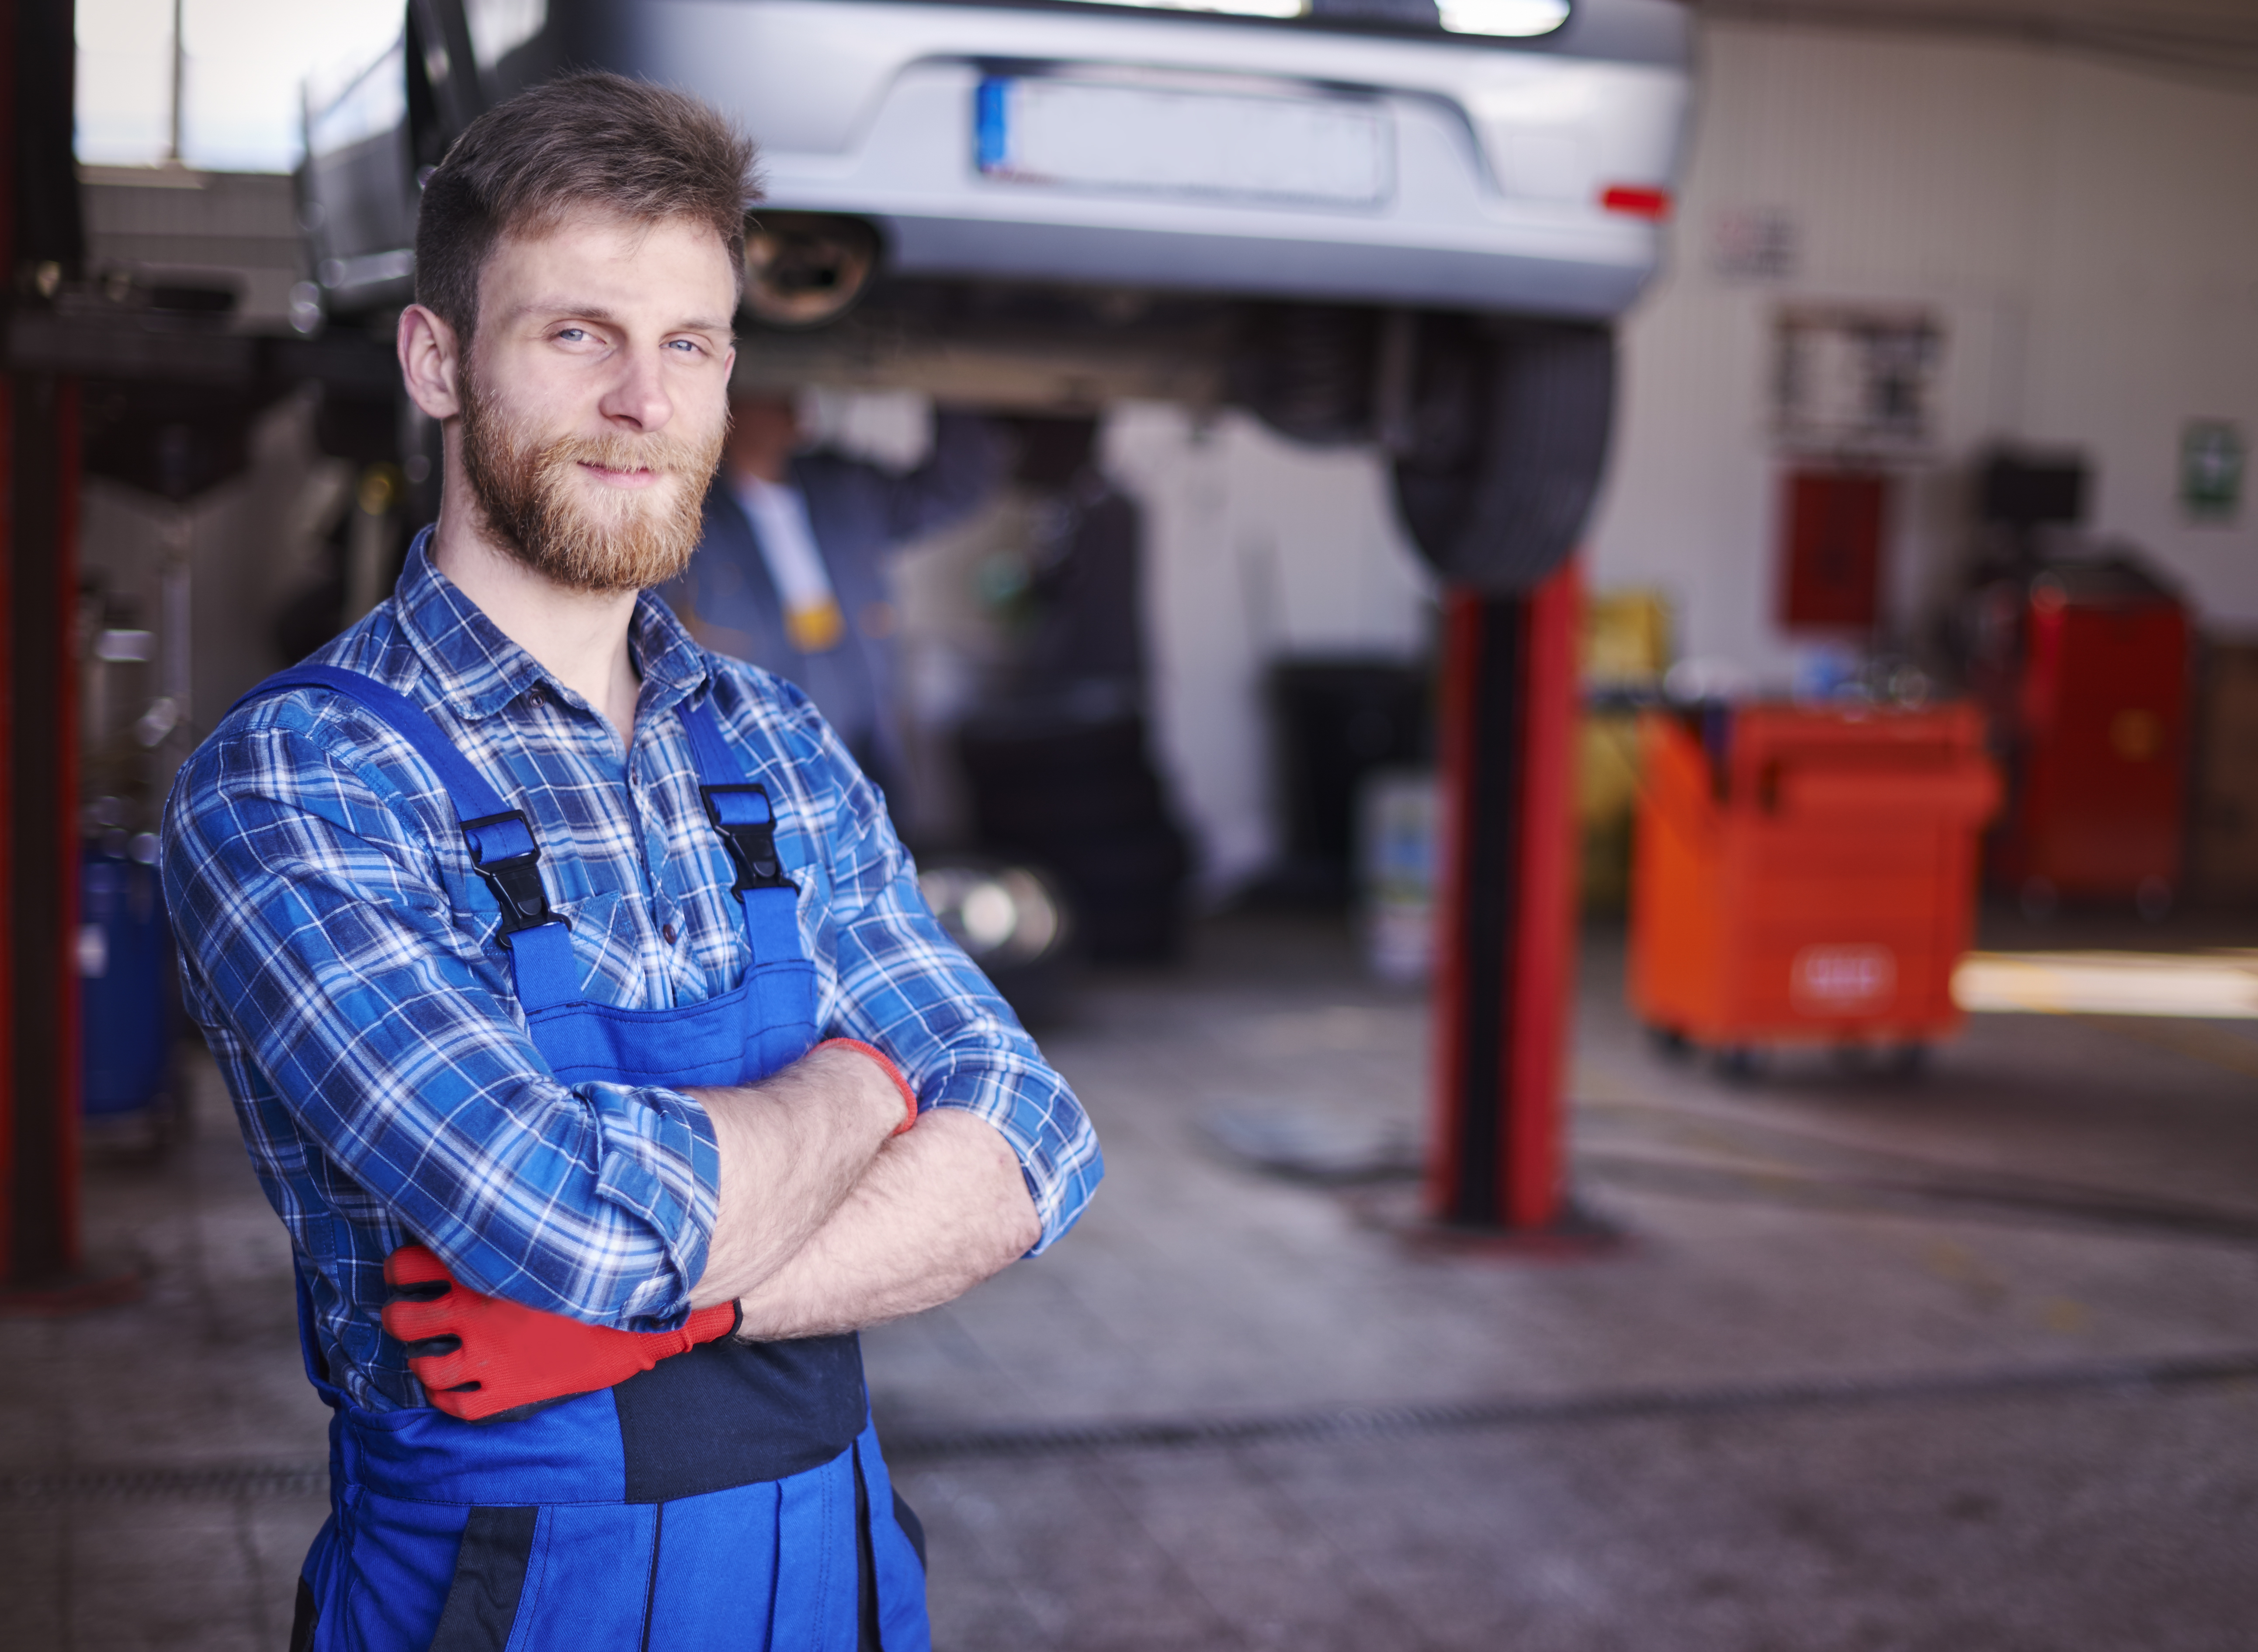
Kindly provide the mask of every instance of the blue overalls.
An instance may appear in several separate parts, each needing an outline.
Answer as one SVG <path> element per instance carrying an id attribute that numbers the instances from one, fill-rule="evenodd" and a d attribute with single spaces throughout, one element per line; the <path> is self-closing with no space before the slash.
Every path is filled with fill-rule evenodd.
<path id="1" fill-rule="evenodd" d="M 331 1408 L 331 1510 L 303 1569 L 293 1652 L 472 1652 L 774 1647 L 781 1652 L 929 1652 L 920 1538 L 913 1515 L 895 1498 L 869 1416 L 857 1338 L 853 1334 L 778 1344 L 706 1343 L 609 1390 L 569 1399 L 515 1419 L 469 1424 L 428 1407 L 380 1413 L 356 1407 L 331 1382 L 313 1335 L 309 1283 L 300 1270 L 300 1328 L 309 1378 Z M 636 1011 L 580 1000 L 566 925 L 550 913 L 530 829 L 411 700 L 363 674 L 310 665 L 272 677 L 245 698 L 307 686 L 347 694 L 402 735 L 438 775 L 458 811 L 472 862 L 500 901 L 516 990 L 536 1044 L 558 1080 L 681 1087 L 755 1082 L 796 1060 L 814 1043 L 813 972 L 799 942 L 795 890 L 778 861 L 768 796 L 743 779 L 707 702 L 678 708 L 696 755 L 707 809 L 734 862 L 752 962 L 736 989 L 689 1007 Z"/>

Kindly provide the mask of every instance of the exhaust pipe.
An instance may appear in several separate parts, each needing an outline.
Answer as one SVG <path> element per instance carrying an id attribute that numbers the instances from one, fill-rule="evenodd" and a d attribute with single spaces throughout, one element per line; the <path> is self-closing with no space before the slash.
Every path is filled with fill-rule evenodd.
<path id="1" fill-rule="evenodd" d="M 801 330 L 824 326 L 844 315 L 868 287 L 879 263 L 879 240 L 874 228 L 860 219 L 825 214 L 777 212 L 747 216 L 744 307 L 756 319 L 774 329 Z"/>

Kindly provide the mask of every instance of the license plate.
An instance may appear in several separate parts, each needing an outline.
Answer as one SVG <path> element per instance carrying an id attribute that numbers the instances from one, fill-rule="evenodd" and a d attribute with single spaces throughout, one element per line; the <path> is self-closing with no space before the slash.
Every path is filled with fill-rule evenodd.
<path id="1" fill-rule="evenodd" d="M 1346 98 L 1234 95 L 1045 76 L 995 76 L 979 83 L 976 113 L 976 165 L 983 174 L 1003 181 L 1173 195 L 1353 206 L 1378 204 L 1391 184 L 1390 130 L 1386 111 L 1375 104 Z"/>

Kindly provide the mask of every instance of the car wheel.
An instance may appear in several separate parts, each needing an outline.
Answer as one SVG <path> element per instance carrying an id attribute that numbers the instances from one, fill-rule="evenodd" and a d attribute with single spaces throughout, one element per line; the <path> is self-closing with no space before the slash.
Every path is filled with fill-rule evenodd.
<path id="1" fill-rule="evenodd" d="M 1395 492 L 1402 521 L 1424 557 L 1448 580 L 1502 595 L 1530 591 L 1575 549 L 1602 476 L 1615 401 L 1613 331 L 1601 326 L 1495 321 L 1458 316 L 1424 316 L 1420 320 L 1395 467 Z"/>

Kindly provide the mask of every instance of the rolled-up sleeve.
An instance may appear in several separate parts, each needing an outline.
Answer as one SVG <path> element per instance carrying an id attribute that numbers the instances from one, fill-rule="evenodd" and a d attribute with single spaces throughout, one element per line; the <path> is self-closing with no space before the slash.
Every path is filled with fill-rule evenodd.
<path id="1" fill-rule="evenodd" d="M 825 762 L 840 779 L 824 835 L 832 887 L 827 951 L 836 970 L 831 1028 L 884 1049 L 905 1071 L 923 1108 L 959 1108 L 983 1118 L 1001 1133 L 1016 1155 L 1041 1223 L 1040 1237 L 1027 1254 L 1037 1255 L 1069 1230 L 1087 1206 L 1104 1172 L 1095 1131 L 1073 1090 L 1046 1059 L 993 986 L 934 918 L 920 890 L 913 861 L 898 840 L 877 794 L 826 731 L 816 728 Z"/>
<path id="2" fill-rule="evenodd" d="M 666 1088 L 558 1081 L 533 1044 L 505 977 L 507 954 L 487 952 L 460 925 L 434 855 L 429 808 L 344 762 L 300 730 L 266 724 L 205 745 L 182 772 L 167 812 L 163 872 L 192 1004 L 254 1068 L 243 1107 L 246 1131 L 302 1135 L 316 1185 L 345 1220 L 396 1225 L 399 1238 L 425 1242 L 472 1287 L 594 1323 L 645 1330 L 679 1322 L 702 1268 L 718 1210 L 719 1157 L 709 1122 L 693 1101 Z M 310 1251 L 323 1212 L 308 1210 L 295 1225 Z"/>

